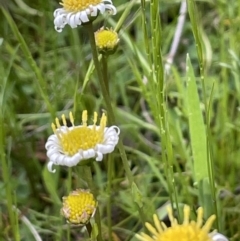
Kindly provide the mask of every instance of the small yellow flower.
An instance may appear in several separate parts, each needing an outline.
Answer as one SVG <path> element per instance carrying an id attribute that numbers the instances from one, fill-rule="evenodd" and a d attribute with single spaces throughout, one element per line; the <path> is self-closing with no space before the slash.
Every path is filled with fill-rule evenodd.
<path id="1" fill-rule="evenodd" d="M 111 14 L 115 15 L 117 11 L 116 10 L 116 9 L 113 5 L 111 0 L 61 0 L 63 1 L 59 3 L 64 7 L 60 8 L 59 8 L 54 11 L 54 23 L 56 31 L 61 32 L 64 27 L 68 24 L 71 28 L 75 28 L 78 26 L 91 21 L 95 19 L 98 16 L 99 12 L 103 14 L 107 9 Z"/>
<path id="2" fill-rule="evenodd" d="M 99 52 L 103 54 L 113 54 L 115 51 L 118 45 L 119 40 L 117 32 L 116 32 L 111 29 L 104 29 L 104 27 L 103 27 L 96 32 L 95 33 L 95 41 Z"/>
<path id="3" fill-rule="evenodd" d="M 168 228 L 162 221 L 161 223 L 155 213 L 153 217 L 155 227 L 148 223 L 145 224 L 147 228 L 152 234 L 152 237 L 144 233 L 138 234 L 136 236 L 139 240 L 144 241 L 202 241 L 211 241 L 214 234 L 214 232 L 210 233 L 209 232 L 213 223 L 215 219 L 215 215 L 210 216 L 206 222 L 204 226 L 202 226 L 203 222 L 203 208 L 200 207 L 197 211 L 197 221 L 192 221 L 194 220 L 189 221 L 190 213 L 190 207 L 186 205 L 184 208 L 184 220 L 182 224 L 179 224 L 172 214 L 172 210 L 169 206 L 168 211 L 168 215 L 172 226 Z"/>
<path id="4" fill-rule="evenodd" d="M 90 218 L 94 216 L 97 205 L 97 201 L 94 198 L 93 194 L 88 190 L 81 189 L 77 189 L 69 194 L 69 196 L 65 197 L 63 197 L 63 206 L 61 210 L 61 214 L 66 218 L 69 223 L 78 225 L 81 224 L 83 225 L 89 222 Z"/>
<path id="5" fill-rule="evenodd" d="M 54 134 L 49 137 L 46 143 L 45 147 L 47 151 L 47 155 L 49 159 L 48 168 L 50 172 L 56 172 L 52 168 L 53 164 L 58 165 L 62 165 L 71 167 L 77 165 L 80 161 L 91 158 L 95 158 L 97 162 L 103 160 L 103 154 L 111 153 L 114 149 L 117 143 L 118 143 L 120 130 L 117 126 L 106 127 L 107 118 L 104 112 L 100 121 L 100 125 L 96 125 L 98 116 L 96 112 L 94 112 L 93 125 L 87 125 L 87 112 L 85 109 L 82 113 L 82 125 L 74 126 L 74 119 L 72 114 L 70 111 L 69 118 L 72 126 L 68 127 L 65 115 L 62 115 L 63 126 L 61 126 L 58 118 L 55 119 L 55 123 L 52 123 L 52 127 Z"/>

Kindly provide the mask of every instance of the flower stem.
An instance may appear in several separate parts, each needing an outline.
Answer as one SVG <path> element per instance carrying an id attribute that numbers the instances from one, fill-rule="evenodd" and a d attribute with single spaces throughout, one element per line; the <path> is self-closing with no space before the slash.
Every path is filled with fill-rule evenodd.
<path id="1" fill-rule="evenodd" d="M 86 224 L 86 228 L 88 232 L 90 238 L 91 238 L 92 228 L 91 223 L 90 222 Z"/>
<path id="2" fill-rule="evenodd" d="M 97 195 L 98 195 L 96 187 L 94 184 L 92 176 L 91 166 L 90 165 L 86 165 L 81 167 L 84 168 L 84 172 L 85 180 L 87 183 L 89 188 L 93 194 L 95 199 L 97 200 Z M 97 206 L 95 216 L 95 221 L 97 225 L 98 229 L 98 232 L 97 241 L 103 241 L 102 236 L 101 223 L 101 219 L 99 209 Z"/>
<path id="3" fill-rule="evenodd" d="M 108 66 L 107 62 L 108 56 L 103 54 L 102 57 L 102 64 L 103 74 L 103 78 L 107 92 L 110 97 L 109 91 L 109 87 L 108 74 Z"/>
<path id="4" fill-rule="evenodd" d="M 107 214 L 108 232 L 108 240 L 111 241 L 112 241 L 112 227 L 111 210 L 112 199 L 111 196 L 112 186 L 112 182 L 113 164 L 113 159 L 111 154 L 109 154 L 107 158 L 108 172 L 108 179 L 107 192 L 108 196 L 107 209 Z"/>
<path id="5" fill-rule="evenodd" d="M 84 25 L 86 29 L 88 32 L 92 51 L 93 59 L 97 73 L 101 89 L 105 102 L 109 118 L 110 125 L 111 124 L 115 124 L 115 118 L 113 110 L 111 104 L 110 96 L 109 95 L 103 79 L 103 75 L 101 70 L 97 52 L 94 34 L 92 23 L 91 22 L 85 25 Z M 123 163 L 127 178 L 131 186 L 133 182 L 133 176 L 129 167 L 123 143 L 122 142 L 120 138 L 118 146 L 121 158 L 122 158 Z M 104 76 L 106 75 L 105 73 Z"/>
<path id="6" fill-rule="evenodd" d="M 107 168 L 108 175 L 108 179 L 107 192 L 108 196 L 107 207 L 107 215 L 108 233 L 108 240 L 111 241 L 112 241 L 112 222 L 111 215 L 112 211 L 111 208 L 112 200 L 111 196 L 112 186 L 112 182 L 113 164 L 113 159 L 111 154 L 107 155 L 107 162 L 108 170 Z M 108 64 L 107 62 L 108 56 L 103 54 L 102 57 L 102 62 L 101 60 L 102 66 L 103 77 L 104 83 L 109 97 L 110 95 L 109 90 L 108 71 Z"/>
<path id="7" fill-rule="evenodd" d="M 116 123 L 115 122 L 115 118 L 111 104 L 110 98 L 106 87 L 104 82 L 102 73 L 100 65 L 98 58 L 98 54 L 97 52 L 94 34 L 93 26 L 91 22 L 85 25 L 84 25 L 87 31 L 88 31 L 92 52 L 92 55 L 94 63 L 97 73 L 101 89 L 105 102 L 107 108 L 110 124 Z"/>
<path id="8" fill-rule="evenodd" d="M 107 70 L 106 65 L 103 69 L 104 73 L 102 73 L 100 65 L 98 58 L 98 55 L 95 40 L 94 32 L 92 23 L 91 22 L 88 24 L 84 25 L 86 29 L 88 32 L 92 51 L 92 55 L 95 66 L 97 73 L 101 90 L 103 95 L 106 106 L 110 124 L 115 124 L 115 118 L 113 110 L 109 93 L 107 87 L 105 83 L 104 78 L 107 78 Z M 134 181 L 132 173 L 128 163 L 127 157 L 123 143 L 120 137 L 118 144 L 118 147 L 122 161 L 124 168 L 130 187 L 133 188 Z M 140 218 L 143 224 L 144 222 L 145 224 L 145 220 L 142 207 L 139 207 L 138 211 L 139 211 Z M 133 200 L 137 206 L 136 201 L 134 195 L 132 195 Z"/>

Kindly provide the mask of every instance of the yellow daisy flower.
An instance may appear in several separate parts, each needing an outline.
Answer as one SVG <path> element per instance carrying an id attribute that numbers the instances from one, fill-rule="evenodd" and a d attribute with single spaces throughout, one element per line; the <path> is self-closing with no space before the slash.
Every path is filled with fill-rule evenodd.
<path id="1" fill-rule="evenodd" d="M 197 211 L 197 221 L 192 221 L 194 220 L 189 221 L 190 213 L 190 207 L 186 205 L 184 208 L 184 220 L 182 224 L 179 224 L 173 215 L 172 210 L 169 206 L 168 211 L 168 215 L 171 223 L 171 227 L 167 227 L 162 221 L 161 223 L 155 213 L 153 217 L 154 222 L 154 226 L 147 222 L 145 225 L 152 235 L 150 236 L 144 233 L 138 234 L 136 236 L 139 240 L 144 241 L 213 241 L 214 232 L 209 232 L 213 223 L 215 219 L 215 215 L 210 216 L 204 225 L 202 227 L 203 221 L 203 208 L 200 207 Z"/>
<path id="2" fill-rule="evenodd" d="M 62 33 L 62 29 L 68 24 L 71 28 L 75 28 L 78 26 L 88 22 L 94 19 L 98 16 L 99 12 L 103 14 L 107 9 L 110 14 L 115 15 L 117 11 L 116 10 L 116 9 L 113 5 L 111 0 L 61 0 L 63 1 L 59 3 L 64 7 L 60 8 L 59 8 L 54 11 L 54 22 L 55 30 Z"/>
<path id="3" fill-rule="evenodd" d="M 63 197 L 63 206 L 61 210 L 61 214 L 66 218 L 69 223 L 77 225 L 83 225 L 88 223 L 91 217 L 93 217 L 95 213 L 97 205 L 97 202 L 94 197 L 92 193 L 88 190 L 81 189 L 77 189 L 69 194 L 69 196 L 65 197 Z"/>
<path id="4" fill-rule="evenodd" d="M 100 121 L 100 125 L 96 125 L 98 116 L 96 112 L 94 112 L 93 125 L 87 125 L 87 112 L 85 109 L 82 113 L 82 125 L 74 126 L 74 119 L 72 114 L 70 111 L 69 118 L 72 126 L 68 127 L 65 115 L 62 115 L 63 126 L 61 126 L 58 118 L 55 119 L 55 123 L 52 123 L 52 127 L 54 134 L 49 137 L 46 143 L 45 147 L 47 151 L 47 155 L 49 159 L 48 168 L 51 173 L 56 171 L 51 169 L 53 165 L 62 165 L 71 167 L 77 165 L 80 161 L 91 158 L 95 158 L 97 162 L 103 160 L 103 154 L 111 153 L 114 149 L 117 144 L 119 139 L 120 129 L 116 126 L 106 127 L 107 118 L 105 114 L 103 113 Z"/>

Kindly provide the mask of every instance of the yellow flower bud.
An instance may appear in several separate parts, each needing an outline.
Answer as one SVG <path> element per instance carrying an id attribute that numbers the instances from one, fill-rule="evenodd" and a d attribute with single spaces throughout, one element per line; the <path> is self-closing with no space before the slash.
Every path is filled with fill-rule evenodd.
<path id="1" fill-rule="evenodd" d="M 104 29 L 104 27 L 103 27 L 96 32 L 95 33 L 95 39 L 96 45 L 98 49 L 99 53 L 108 55 L 112 54 L 116 51 L 118 44 L 119 40 L 117 32 L 111 29 Z"/>
<path id="2" fill-rule="evenodd" d="M 61 214 L 66 218 L 69 223 L 79 225 L 79 224 L 84 225 L 88 223 L 90 219 L 90 218 L 94 216 L 97 205 L 97 202 L 94 197 L 92 193 L 88 190 L 81 189 L 77 189 L 69 194 L 69 196 L 65 197 L 63 197 L 63 206 L 61 210 Z"/>

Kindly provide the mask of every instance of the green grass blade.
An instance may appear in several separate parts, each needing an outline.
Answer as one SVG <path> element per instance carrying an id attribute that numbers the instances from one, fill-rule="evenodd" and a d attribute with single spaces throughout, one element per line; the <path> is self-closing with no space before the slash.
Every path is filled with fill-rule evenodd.
<path id="1" fill-rule="evenodd" d="M 187 98 L 188 114 L 190 134 L 192 150 L 193 157 L 194 163 L 194 175 L 195 181 L 199 182 L 208 176 L 207 153 L 206 135 L 205 126 L 203 120 L 202 112 L 200 106 L 201 105 L 198 94 L 196 82 L 192 65 L 189 57 L 187 54 L 187 68 L 186 72 L 187 76 Z"/>
<path id="2" fill-rule="evenodd" d="M 18 40 L 21 45 L 20 45 L 23 52 L 25 56 L 28 63 L 34 72 L 37 78 L 37 82 L 36 83 L 38 87 L 42 97 L 45 102 L 46 105 L 49 112 L 51 113 L 53 119 L 55 117 L 53 107 L 48 98 L 47 93 L 46 95 L 47 88 L 47 84 L 44 79 L 39 68 L 38 68 L 37 64 L 33 58 L 33 57 L 29 49 L 27 44 L 24 39 L 17 26 L 10 14 L 3 8 L 1 8 L 3 13 L 9 24 L 14 34 Z"/>
<path id="3" fill-rule="evenodd" d="M 0 68 L 0 73 L 3 78 L 0 87 L 0 158 L 1 174 L 4 184 L 5 193 L 6 197 L 6 204 L 10 222 L 10 229 L 14 237 L 14 240 L 19 241 L 20 239 L 18 225 L 18 216 L 14 211 L 13 207 L 16 203 L 16 200 L 14 200 L 13 193 L 14 191 L 11 180 L 11 162 L 9 161 L 10 157 L 6 154 L 7 144 L 6 123 L 10 122 L 7 116 L 8 108 L 8 97 L 11 96 L 8 92 L 11 90 L 11 86 L 9 83 L 9 77 L 11 69 L 19 48 L 18 45 L 13 54 L 11 59 L 10 59 L 8 67 L 6 71 L 4 69 L 2 65 Z"/>

